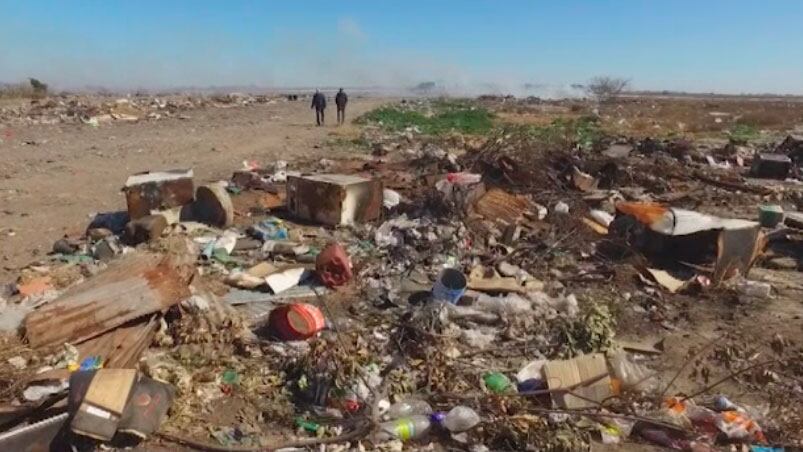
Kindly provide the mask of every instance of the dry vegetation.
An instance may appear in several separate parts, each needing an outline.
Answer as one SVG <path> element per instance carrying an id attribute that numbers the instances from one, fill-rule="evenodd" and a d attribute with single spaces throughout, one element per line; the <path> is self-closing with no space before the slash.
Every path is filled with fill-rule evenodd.
<path id="1" fill-rule="evenodd" d="M 502 102 L 494 100 L 486 100 L 483 105 L 496 112 L 500 121 L 522 124 L 545 125 L 559 119 L 572 119 L 592 115 L 599 116 L 602 126 L 611 133 L 636 137 L 661 137 L 677 135 L 696 137 L 727 137 L 734 132 L 749 135 L 753 138 L 759 138 L 762 131 L 775 132 L 791 130 L 803 122 L 803 102 L 796 99 L 784 100 L 755 100 L 739 98 L 708 99 L 690 98 L 623 97 L 613 102 L 599 104 L 580 100 L 554 101 L 530 101 Z"/>

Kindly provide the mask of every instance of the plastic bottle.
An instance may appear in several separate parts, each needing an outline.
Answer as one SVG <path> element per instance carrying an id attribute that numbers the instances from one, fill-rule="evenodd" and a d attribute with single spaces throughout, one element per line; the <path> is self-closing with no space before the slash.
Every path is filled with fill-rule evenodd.
<path id="1" fill-rule="evenodd" d="M 380 424 L 380 429 L 375 436 L 375 440 L 380 441 L 387 441 L 393 439 L 399 439 L 403 441 L 420 438 L 426 435 L 429 431 L 431 427 L 431 422 L 428 416 L 422 415 L 415 415 L 386 422 Z"/>
<path id="2" fill-rule="evenodd" d="M 480 421 L 479 415 L 471 408 L 464 406 L 457 406 L 450 410 L 446 415 L 442 423 L 445 428 L 454 433 L 458 433 L 466 431 L 476 426 Z"/>
<path id="3" fill-rule="evenodd" d="M 627 353 L 621 351 L 613 353 L 609 356 L 609 362 L 614 374 L 615 378 L 620 381 L 622 387 L 633 390 L 647 392 L 656 390 L 660 385 L 655 373 L 645 366 L 632 361 Z"/>
<path id="4" fill-rule="evenodd" d="M 432 407 L 425 401 L 411 398 L 402 400 L 391 405 L 385 415 L 386 419 L 397 419 L 414 415 L 428 415 L 432 413 Z"/>

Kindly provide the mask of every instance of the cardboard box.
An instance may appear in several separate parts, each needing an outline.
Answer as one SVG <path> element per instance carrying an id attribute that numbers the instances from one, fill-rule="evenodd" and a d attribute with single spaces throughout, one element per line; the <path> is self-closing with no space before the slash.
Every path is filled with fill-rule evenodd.
<path id="1" fill-rule="evenodd" d="M 300 219 L 332 226 L 360 223 L 374 220 L 380 217 L 383 201 L 383 185 L 381 180 L 363 178 L 358 176 L 334 174 L 321 174 L 304 176 L 289 176 L 287 183 L 287 205 L 289 210 Z"/>
<path id="2" fill-rule="evenodd" d="M 557 407 L 572 409 L 578 409 L 597 406 L 591 401 L 600 402 L 613 395 L 610 376 L 604 354 L 594 354 L 584 355 L 568 360 L 556 361 L 548 361 L 544 366 L 543 371 L 549 390 L 569 388 L 581 398 L 568 392 L 557 392 L 552 394 L 553 402 Z M 586 381 L 594 380 L 594 382 L 584 386 L 572 387 Z"/>

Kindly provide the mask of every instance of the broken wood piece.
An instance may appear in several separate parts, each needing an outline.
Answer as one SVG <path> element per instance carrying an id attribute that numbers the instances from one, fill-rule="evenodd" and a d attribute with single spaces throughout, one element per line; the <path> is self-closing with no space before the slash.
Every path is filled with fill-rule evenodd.
<path id="1" fill-rule="evenodd" d="M 616 339 L 613 343 L 617 346 L 628 352 L 649 355 L 658 355 L 663 353 L 663 340 L 655 343 L 651 341 L 632 341 L 621 339 Z"/>
<path id="2" fill-rule="evenodd" d="M 518 223 L 524 220 L 525 214 L 534 212 L 534 208 L 532 204 L 526 197 L 522 196 L 513 195 L 500 189 L 494 188 L 488 190 L 473 204 L 473 211 L 482 216 L 487 220 L 504 222 L 509 225 Z"/>
<path id="3" fill-rule="evenodd" d="M 264 278 L 276 272 L 280 269 L 271 263 L 267 262 L 262 262 L 249 268 L 246 273 L 252 276 L 259 278 Z"/>
<path id="4" fill-rule="evenodd" d="M 29 314 L 26 318 L 24 324 L 28 341 L 34 347 L 65 343 L 77 344 L 102 334 L 137 318 L 165 310 L 190 296 L 188 286 L 195 269 L 186 256 L 141 253 L 125 257 L 111 264 L 107 270 L 69 290 L 52 302 Z"/>
<path id="5" fill-rule="evenodd" d="M 575 187 L 579 190 L 583 192 L 591 192 L 597 189 L 598 184 L 598 180 L 589 174 L 584 172 L 580 170 L 576 167 L 573 167 L 572 180 Z"/>
<path id="6" fill-rule="evenodd" d="M 472 290 L 483 292 L 503 292 L 526 293 L 535 290 L 539 290 L 543 289 L 543 283 L 534 279 L 528 281 L 524 284 L 520 284 L 516 277 L 503 277 L 499 275 L 497 271 L 492 269 L 488 272 L 482 267 L 475 267 L 469 275 L 467 287 Z"/>
<path id="7" fill-rule="evenodd" d="M 726 181 L 713 178 L 705 175 L 698 171 L 695 171 L 692 175 L 693 178 L 705 183 L 730 190 L 736 191 L 740 191 L 759 194 L 762 195 L 767 195 L 772 193 L 772 189 L 749 185 L 742 183 Z"/>
<path id="8" fill-rule="evenodd" d="M 667 272 L 663 270 L 651 268 L 644 268 L 651 280 L 659 284 L 671 293 L 676 293 L 685 286 L 688 282 L 676 278 Z"/>
<path id="9" fill-rule="evenodd" d="M 582 217 L 582 220 L 587 226 L 595 232 L 602 235 L 608 235 L 608 228 L 589 218 Z"/>

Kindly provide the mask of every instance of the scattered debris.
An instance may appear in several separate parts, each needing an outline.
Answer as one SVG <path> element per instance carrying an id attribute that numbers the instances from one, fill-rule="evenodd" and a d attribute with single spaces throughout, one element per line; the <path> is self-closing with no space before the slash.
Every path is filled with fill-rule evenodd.
<path id="1" fill-rule="evenodd" d="M 522 129 L 497 130 L 475 137 L 454 131 L 438 137 L 419 128 L 364 124 L 361 138 L 380 156 L 306 162 L 246 162 L 228 181 L 195 187 L 192 169 L 131 175 L 124 189 L 128 210 L 94 215 L 85 235 L 63 237 L 0 292 L 0 328 L 9 335 L 0 369 L 13 424 L 0 434 L 0 449 L 21 450 L 34 442 L 86 441 L 115 449 L 122 433 L 144 442 L 152 435 L 198 449 L 276 446 L 276 437 L 292 438 L 288 448 L 430 449 L 442 447 L 472 450 L 589 450 L 589 443 L 647 442 L 681 450 L 709 450 L 727 444 L 759 451 L 776 443 L 799 447 L 799 347 L 781 334 L 765 344 L 760 337 L 716 329 L 707 345 L 690 326 L 721 317 L 744 329 L 743 318 L 775 319 L 798 311 L 790 299 L 799 292 L 800 198 L 796 183 L 802 141 L 791 137 L 779 145 L 734 141 L 704 146 L 691 140 L 596 136 L 598 116 L 560 125 L 560 134 L 535 134 Z M 110 122 L 160 120 L 191 108 L 133 97 L 94 109 L 75 106 L 76 121 L 104 128 Z M 235 93 L 208 98 L 218 106 L 249 105 L 265 99 Z M 435 118 L 441 105 L 428 100 L 410 100 L 400 109 Z M 743 405 L 740 394 L 765 395 L 772 411 Z M 36 411 L 68 395 L 67 417 Z M 504 100 L 504 104 L 547 109 L 559 107 L 544 100 Z M 728 384 L 751 389 L 721 395 Z M 50 432 L 66 424 L 67 439 Z M 770 261 L 792 261 L 773 271 Z M 773 331 L 785 331 L 781 323 L 766 324 Z M 734 120 L 728 115 L 714 115 L 721 123 Z"/>

